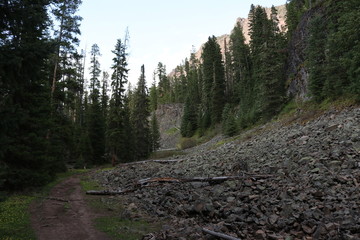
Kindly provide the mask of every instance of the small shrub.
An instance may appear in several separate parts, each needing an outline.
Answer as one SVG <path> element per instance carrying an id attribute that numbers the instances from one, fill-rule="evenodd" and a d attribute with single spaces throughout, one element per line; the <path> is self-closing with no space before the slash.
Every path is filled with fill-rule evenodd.
<path id="1" fill-rule="evenodd" d="M 181 150 L 185 149 L 195 147 L 197 144 L 196 140 L 192 138 L 182 138 L 180 141 L 179 146 L 180 144 L 180 149 L 183 149 Z"/>

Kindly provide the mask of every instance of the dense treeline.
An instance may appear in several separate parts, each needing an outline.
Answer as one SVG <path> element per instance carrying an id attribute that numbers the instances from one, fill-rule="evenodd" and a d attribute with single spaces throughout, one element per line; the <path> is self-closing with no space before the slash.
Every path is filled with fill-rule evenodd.
<path id="1" fill-rule="evenodd" d="M 360 64 L 359 7 L 355 0 L 345 1 L 323 0 L 294 0 L 286 2 L 288 32 L 281 32 L 278 26 L 277 8 L 272 7 L 269 16 L 261 6 L 251 6 L 249 14 L 249 28 L 250 42 L 246 44 L 241 25 L 237 24 L 231 33 L 229 41 L 224 41 L 224 48 L 222 53 L 216 38 L 211 36 L 203 47 L 201 59 L 195 59 L 194 53 L 180 65 L 176 69 L 174 74 L 170 79 L 162 73 L 158 78 L 159 84 L 152 86 L 153 98 L 157 98 L 156 102 L 184 102 L 184 113 L 181 128 L 181 134 L 185 137 L 192 137 L 196 132 L 202 135 L 206 129 L 210 128 L 221 122 L 223 133 L 229 136 L 234 135 L 240 130 L 259 122 L 267 121 L 277 114 L 286 103 L 291 100 L 291 96 L 286 96 L 286 87 L 292 76 L 286 76 L 287 56 L 289 45 L 295 31 L 300 31 L 298 27 L 303 15 L 309 11 L 313 12 L 310 19 L 309 38 L 307 39 L 305 52 L 306 60 L 304 64 L 309 73 L 308 85 L 310 98 L 317 102 L 329 99 L 333 100 L 342 96 L 360 96 L 360 89 L 359 68 Z M 158 71 L 164 66 L 160 62 Z"/>
<path id="2" fill-rule="evenodd" d="M 0 3 L 0 148 L 0 190 L 12 190 L 41 185 L 51 180 L 57 172 L 65 171 L 68 164 L 80 168 L 107 163 L 112 160 L 113 164 L 145 158 L 159 147 L 159 135 L 156 117 L 153 116 L 150 126 L 150 106 L 144 71 L 142 66 L 138 85 L 134 90 L 130 90 L 126 94 L 128 70 L 127 63 L 128 34 L 116 42 L 111 75 L 106 72 L 102 72 L 99 60 L 101 53 L 100 48 L 97 44 L 93 44 L 89 53 L 90 65 L 88 69 L 84 69 L 86 52 L 78 52 L 81 17 L 76 14 L 82 0 L 40 0 L 36 1 L 14 0 L 5 0 Z M 83 77 L 88 70 L 90 77 L 88 81 Z"/>
<path id="3" fill-rule="evenodd" d="M 286 36 L 279 28 L 276 8 L 272 6 L 270 17 L 266 14 L 265 9 L 260 6 L 252 6 L 249 14 L 251 43 L 246 43 L 241 24 L 237 24 L 231 33 L 229 43 L 224 39 L 224 55 L 217 40 L 214 36 L 210 37 L 203 47 L 200 61 L 195 58 L 195 53 L 191 55 L 190 60 L 185 60 L 184 64 L 177 67 L 174 77 L 170 80 L 171 86 L 168 92 L 157 95 L 160 101 L 164 101 L 163 96 L 169 96 L 172 101 L 180 101 L 184 103 L 184 112 L 181 129 L 182 136 L 191 138 L 197 131 L 201 136 L 207 128 L 211 128 L 222 122 L 223 132 L 227 135 L 234 135 L 239 129 L 247 127 L 259 121 L 267 121 L 280 110 L 285 98 L 285 76 L 284 72 L 286 56 Z M 159 79 L 159 90 L 163 91 L 162 84 L 162 79 Z"/>

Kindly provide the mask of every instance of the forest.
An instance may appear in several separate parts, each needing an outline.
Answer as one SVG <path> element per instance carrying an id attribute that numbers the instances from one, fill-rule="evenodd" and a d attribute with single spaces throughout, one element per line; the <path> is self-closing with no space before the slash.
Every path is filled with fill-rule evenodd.
<path id="1" fill-rule="evenodd" d="M 329 0 L 297 0 L 287 1 L 287 32 L 281 31 L 278 26 L 277 10 L 273 6 L 269 17 L 263 7 L 251 5 L 249 14 L 251 41 L 247 44 L 240 24 L 234 26 L 224 57 L 215 36 L 210 36 L 204 46 L 201 59 L 197 59 L 194 53 L 177 67 L 174 76 L 167 75 L 165 64 L 159 63 L 155 73 L 156 78 L 149 89 L 145 75 L 145 66 L 141 67 L 137 84 L 134 88 L 128 87 L 128 52 L 129 36 L 127 30 L 124 37 L 114 41 L 112 72 L 101 72 L 99 59 L 101 46 L 94 43 L 89 53 L 78 51 L 81 19 L 77 12 L 82 0 L 4 0 L 0 4 L 0 190 L 17 190 L 32 186 L 40 186 L 52 180 L 57 173 L 65 171 L 70 164 L 78 168 L 89 168 L 107 163 L 115 164 L 145 159 L 159 148 L 159 131 L 156 117 L 153 113 L 159 104 L 172 103 L 184 103 L 184 113 L 181 126 L 182 137 L 191 137 L 195 134 L 203 135 L 206 130 L 222 125 L 223 135 L 232 136 L 255 124 L 270 121 L 294 97 L 286 93 L 292 76 L 287 73 L 290 45 L 302 16 L 309 12 L 313 12 L 309 25 L 309 36 L 305 53 L 306 59 L 305 64 L 309 72 L 309 98 L 316 103 L 337 99 L 341 97 L 354 97 L 360 100 L 360 20 L 358 0 L 343 1 Z M 87 53 L 92 65 L 85 70 L 84 63 Z M 90 78 L 85 80 L 85 71 L 90 71 Z"/>

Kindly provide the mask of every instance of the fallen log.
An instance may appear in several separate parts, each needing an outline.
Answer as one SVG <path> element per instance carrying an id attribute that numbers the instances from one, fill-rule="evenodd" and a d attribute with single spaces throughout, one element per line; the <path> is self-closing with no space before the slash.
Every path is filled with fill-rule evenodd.
<path id="1" fill-rule="evenodd" d="M 250 174 L 246 176 L 231 176 L 209 177 L 205 177 L 183 178 L 174 178 L 170 177 L 158 178 L 151 178 L 141 179 L 136 182 L 132 187 L 127 189 L 114 191 L 106 190 L 96 191 L 98 190 L 90 190 L 85 193 L 91 195 L 118 195 L 136 191 L 138 189 L 144 187 L 149 187 L 154 186 L 154 183 L 175 183 L 198 182 L 208 182 L 212 184 L 219 183 L 230 180 L 257 179 L 261 179 L 273 177 L 273 175 L 252 175 Z"/>
<path id="2" fill-rule="evenodd" d="M 169 177 L 161 178 L 149 178 L 138 180 L 138 185 L 143 185 L 151 183 L 159 182 L 160 183 L 171 183 L 192 182 L 204 182 L 215 183 L 219 183 L 230 180 L 234 180 L 253 179 L 261 179 L 273 177 L 273 175 L 249 175 L 245 176 L 230 176 L 210 177 L 204 177 L 184 178 L 173 178 Z"/>
<path id="3" fill-rule="evenodd" d="M 237 238 L 221 233 L 215 232 L 205 228 L 202 228 L 202 230 L 203 232 L 211 235 L 217 237 L 228 240 L 242 240 L 238 238 Z"/>
<path id="4" fill-rule="evenodd" d="M 118 166 L 127 166 L 143 164 L 148 163 L 153 163 L 151 162 L 157 163 L 164 164 L 180 162 L 184 160 L 185 159 L 175 159 L 165 160 L 157 159 L 155 160 L 148 160 L 133 162 L 119 164 Z"/>
<path id="5" fill-rule="evenodd" d="M 119 195 L 135 191 L 137 189 L 128 189 L 126 190 L 114 190 L 116 191 L 108 190 L 92 190 L 86 191 L 86 194 L 89 195 Z"/>

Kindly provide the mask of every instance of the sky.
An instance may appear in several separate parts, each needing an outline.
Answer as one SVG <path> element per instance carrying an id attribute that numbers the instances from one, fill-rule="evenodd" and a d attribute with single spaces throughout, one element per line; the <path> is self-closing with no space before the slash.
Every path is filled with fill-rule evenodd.
<path id="1" fill-rule="evenodd" d="M 206 42 L 209 36 L 219 36 L 230 33 L 234 26 L 238 17 L 247 17 L 251 4 L 267 7 L 285 4 L 286 0 L 199 0 L 179 0 L 175 1 L 169 0 L 83 0 L 78 13 L 83 19 L 81 23 L 80 49 L 86 49 L 87 55 L 86 72 L 88 77 L 89 58 L 91 46 L 96 43 L 99 47 L 102 54 L 100 58 L 101 70 L 111 73 L 111 67 L 114 49 L 117 39 L 123 39 L 127 28 L 130 36 L 129 47 L 129 81 L 134 87 L 140 75 L 140 67 L 144 63 L 147 84 L 153 83 L 153 73 L 159 62 L 166 64 L 167 74 L 189 56 L 193 47 L 197 50 Z"/>

